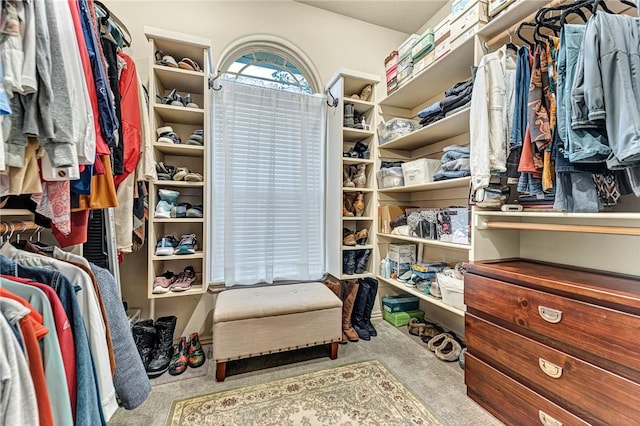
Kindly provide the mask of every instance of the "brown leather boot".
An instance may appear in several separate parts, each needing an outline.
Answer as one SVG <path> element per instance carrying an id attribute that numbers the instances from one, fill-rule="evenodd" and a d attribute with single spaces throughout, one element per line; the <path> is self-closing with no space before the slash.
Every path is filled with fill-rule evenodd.
<path id="1" fill-rule="evenodd" d="M 356 342 L 360 339 L 357 333 L 353 328 L 351 322 L 351 317 L 359 285 L 356 280 L 343 281 L 343 320 L 342 324 L 343 330 L 343 340 L 345 336 L 350 342 Z"/>
<path id="2" fill-rule="evenodd" d="M 326 286 L 337 296 L 342 300 L 341 290 L 342 288 L 339 282 L 335 282 L 333 281 L 329 278 L 328 278 L 323 282 L 325 286 Z M 338 342 L 341 344 L 346 344 L 348 339 L 344 332 L 343 331 L 341 341 Z M 343 321 L 344 319 L 344 301 L 343 303 Z"/>

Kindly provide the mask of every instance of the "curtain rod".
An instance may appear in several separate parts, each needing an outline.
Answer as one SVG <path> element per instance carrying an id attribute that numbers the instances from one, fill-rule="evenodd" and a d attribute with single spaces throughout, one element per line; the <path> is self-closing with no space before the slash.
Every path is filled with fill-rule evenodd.
<path id="1" fill-rule="evenodd" d="M 537 231 L 569 232 L 578 233 L 606 234 L 632 236 L 640 236 L 640 228 L 613 226 L 587 225 L 554 224 L 538 223 L 499 222 L 483 221 L 482 220 L 478 227 L 480 229 L 526 230 Z"/>

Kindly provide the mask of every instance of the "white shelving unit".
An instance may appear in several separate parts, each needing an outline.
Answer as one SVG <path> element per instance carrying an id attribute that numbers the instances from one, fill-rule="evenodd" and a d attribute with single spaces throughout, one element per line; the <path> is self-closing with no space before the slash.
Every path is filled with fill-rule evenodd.
<path id="1" fill-rule="evenodd" d="M 200 173 L 204 178 L 204 182 L 169 181 L 157 180 L 149 184 L 149 231 L 148 296 L 151 306 L 151 317 L 155 316 L 155 299 L 204 294 L 208 288 L 205 281 L 207 266 L 205 260 L 209 247 L 207 224 L 203 218 L 155 218 L 155 209 L 159 200 L 158 190 L 164 188 L 180 192 L 178 201 L 203 206 L 203 215 L 209 214 L 206 194 L 210 183 L 207 151 L 210 147 L 211 130 L 209 126 L 210 105 L 208 93 L 208 81 L 211 50 L 211 42 L 207 39 L 149 27 L 144 27 L 149 44 L 149 56 L 154 59 L 156 50 L 161 50 L 179 61 L 187 56 L 201 65 L 202 71 L 193 71 L 159 65 L 152 60 L 149 67 L 150 121 L 153 132 L 159 127 L 170 126 L 181 138 L 182 144 L 154 142 L 155 159 L 176 167 L 186 167 L 190 171 Z M 154 278 L 168 270 L 178 274 L 191 265 L 196 271 L 196 280 L 189 290 L 180 292 L 171 291 L 165 294 L 152 294 Z M 156 241 L 166 235 L 173 235 L 178 239 L 185 234 L 196 234 L 198 248 L 195 254 L 183 255 L 159 256 L 155 254 Z M 192 108 L 162 104 L 156 95 L 165 96 L 174 88 L 182 95 L 190 93 L 198 108 Z M 186 145 L 187 139 L 196 129 L 204 129 L 204 146 Z"/>
<path id="2" fill-rule="evenodd" d="M 376 86 L 380 80 L 377 76 L 350 70 L 338 70 L 330 80 L 326 88 L 337 101 L 336 107 L 330 107 L 328 113 L 327 133 L 328 137 L 327 164 L 327 200 L 326 204 L 327 254 L 328 273 L 341 280 L 374 277 L 376 265 L 373 252 L 376 224 L 376 205 L 374 159 L 376 141 L 373 126 L 376 121 Z M 372 249 L 365 274 L 343 274 L 343 255 L 350 251 Z M 343 187 L 343 166 L 366 164 L 366 186 L 362 188 Z M 343 195 L 353 195 L 360 191 L 364 196 L 365 212 L 361 217 L 342 216 Z M 352 104 L 357 112 L 363 114 L 370 129 L 366 130 L 344 127 L 344 107 L 346 103 Z M 364 229 L 368 229 L 369 237 L 366 245 L 343 246 L 343 228 L 356 232 Z M 343 153 L 349 151 L 358 141 L 362 141 L 369 146 L 370 158 L 361 158 L 344 157 Z M 359 94 L 366 85 L 372 85 L 371 98 L 367 101 L 351 98 L 351 94 Z"/>

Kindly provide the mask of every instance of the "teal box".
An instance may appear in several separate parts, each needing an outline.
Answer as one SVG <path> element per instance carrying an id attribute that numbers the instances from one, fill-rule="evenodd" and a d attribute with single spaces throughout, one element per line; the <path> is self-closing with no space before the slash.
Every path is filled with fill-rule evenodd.
<path id="1" fill-rule="evenodd" d="M 419 300 L 416 296 L 408 295 L 400 295 L 398 296 L 388 296 L 382 298 L 382 302 L 384 311 L 391 313 L 418 310 L 419 308 Z"/>

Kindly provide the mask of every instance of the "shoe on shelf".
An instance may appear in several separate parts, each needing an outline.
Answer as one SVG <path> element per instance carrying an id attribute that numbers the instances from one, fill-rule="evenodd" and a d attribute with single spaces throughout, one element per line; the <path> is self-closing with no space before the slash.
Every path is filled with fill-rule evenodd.
<path id="1" fill-rule="evenodd" d="M 186 167 L 178 167 L 173 177 L 174 182 L 175 181 L 183 181 L 184 179 L 190 172 Z"/>
<path id="2" fill-rule="evenodd" d="M 155 210 L 154 217 L 159 218 L 171 218 L 171 215 L 172 209 L 175 205 L 166 201 L 162 200 L 160 200 L 157 204 Z"/>
<path id="3" fill-rule="evenodd" d="M 173 131 L 172 127 L 168 126 L 164 126 L 157 129 L 156 131 L 158 135 L 157 142 L 162 143 L 176 144 L 180 144 L 181 140 L 180 136 Z"/>
<path id="4" fill-rule="evenodd" d="M 198 63 L 190 58 L 186 57 L 179 60 L 181 61 L 177 64 L 179 68 L 189 70 L 191 71 L 202 72 L 202 69 Z"/>
<path id="5" fill-rule="evenodd" d="M 156 169 L 158 180 L 163 181 L 171 181 L 175 173 L 175 166 L 168 165 L 162 162 L 158 162 L 155 167 Z"/>
<path id="6" fill-rule="evenodd" d="M 166 256 L 173 255 L 177 246 L 178 246 L 178 242 L 176 238 L 172 235 L 168 235 L 163 237 L 158 240 L 156 247 L 156 256 Z"/>
<path id="7" fill-rule="evenodd" d="M 203 146 L 204 140 L 204 133 L 203 129 L 197 129 L 190 135 L 186 143 L 188 145 L 192 145 Z"/>
<path id="8" fill-rule="evenodd" d="M 195 205 L 188 209 L 187 208 L 186 217 L 197 218 L 202 218 L 203 216 L 203 206 L 201 205 Z"/>
<path id="9" fill-rule="evenodd" d="M 356 240 L 355 233 L 349 229 L 347 228 L 343 228 L 343 245 L 348 246 L 355 246 L 356 244 Z"/>
<path id="10" fill-rule="evenodd" d="M 192 207 L 191 204 L 187 203 L 180 203 L 178 204 L 173 206 L 170 214 L 171 218 L 183 218 L 187 217 L 187 213 L 188 209 Z"/>
<path id="11" fill-rule="evenodd" d="M 188 93 L 182 97 L 182 101 L 183 105 L 184 106 L 188 108 L 194 108 L 196 109 L 200 107 L 195 103 L 193 102 L 193 98 L 191 93 Z"/>
<path id="12" fill-rule="evenodd" d="M 178 68 L 179 66 L 177 62 L 174 57 L 165 53 L 164 51 L 160 50 L 156 50 L 155 53 L 155 58 L 156 64 L 170 67 L 174 68 Z"/>
<path id="13" fill-rule="evenodd" d="M 176 292 L 180 292 L 184 291 L 189 290 L 196 279 L 196 274 L 194 268 L 191 266 L 187 266 L 184 271 L 179 274 L 176 279 L 171 286 L 171 291 Z"/>
<path id="14" fill-rule="evenodd" d="M 166 271 L 166 272 L 159 276 L 154 279 L 154 286 L 152 292 L 154 294 L 164 294 L 170 291 L 171 284 L 175 281 L 176 277 L 174 273 L 170 271 Z"/>
<path id="15" fill-rule="evenodd" d="M 355 241 L 357 245 L 364 245 L 367 243 L 368 237 L 368 231 L 365 227 L 355 234 Z"/>
<path id="16" fill-rule="evenodd" d="M 352 182 L 356 188 L 362 188 L 366 187 L 367 178 L 365 173 L 366 171 L 366 164 L 361 163 L 350 167 L 352 167 Z"/>
<path id="17" fill-rule="evenodd" d="M 195 254 L 198 247 L 196 236 L 195 234 L 184 234 L 181 238 L 175 252 L 176 255 L 184 255 Z"/>
<path id="18" fill-rule="evenodd" d="M 369 258 L 371 254 L 372 250 L 370 249 L 363 250 L 358 250 L 359 253 L 356 256 L 356 261 L 355 274 L 361 274 L 365 272 L 368 264 Z"/>
<path id="19" fill-rule="evenodd" d="M 202 182 L 203 180 L 203 176 L 199 173 L 194 172 L 190 172 L 184 177 L 184 181 L 191 182 Z"/>
<path id="20" fill-rule="evenodd" d="M 197 368 L 203 365 L 205 361 L 205 354 L 200 343 L 198 333 L 191 333 L 189 337 L 188 356 L 188 365 L 193 368 Z"/>
<path id="21" fill-rule="evenodd" d="M 159 189 L 158 191 L 158 195 L 160 199 L 160 200 L 165 201 L 172 204 L 176 204 L 179 196 L 180 195 L 179 191 L 164 189 Z"/>
<path id="22" fill-rule="evenodd" d="M 188 362 L 187 349 L 188 349 L 186 337 L 182 336 L 174 347 L 173 354 L 170 361 L 168 370 L 170 375 L 179 375 L 185 372 L 187 368 Z"/>

